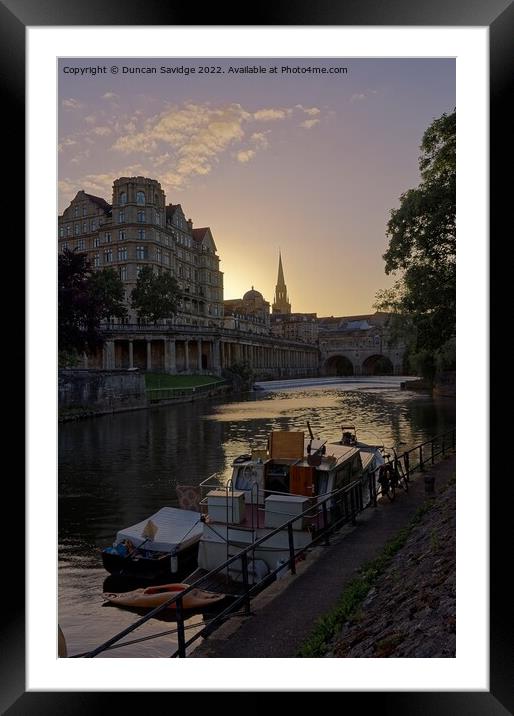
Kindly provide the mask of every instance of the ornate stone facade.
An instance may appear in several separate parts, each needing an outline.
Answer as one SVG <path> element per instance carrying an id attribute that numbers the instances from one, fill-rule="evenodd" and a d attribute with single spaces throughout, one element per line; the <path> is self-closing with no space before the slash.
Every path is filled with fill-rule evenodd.
<path id="1" fill-rule="evenodd" d="M 130 307 L 130 293 L 136 284 L 138 273 L 142 266 L 149 265 L 156 271 L 168 271 L 175 276 L 181 289 L 179 314 L 164 323 L 175 325 L 223 326 L 223 275 L 219 268 L 219 260 L 215 243 L 209 227 L 195 229 L 191 220 L 187 220 L 180 204 L 166 204 L 165 194 L 158 181 L 140 176 L 119 178 L 114 181 L 111 203 L 80 190 L 58 220 L 58 244 L 61 251 L 65 248 L 75 249 L 86 254 L 95 269 L 111 267 L 118 271 L 125 286 L 129 312 L 128 323 L 136 323 L 137 319 Z"/>

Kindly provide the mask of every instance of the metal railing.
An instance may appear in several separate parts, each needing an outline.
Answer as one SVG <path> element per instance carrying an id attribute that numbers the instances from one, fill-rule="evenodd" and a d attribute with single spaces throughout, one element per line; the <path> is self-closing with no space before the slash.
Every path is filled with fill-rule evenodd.
<path id="1" fill-rule="evenodd" d="M 174 604 L 176 613 L 178 647 L 171 657 L 185 658 L 187 648 L 199 638 L 208 636 L 217 626 L 242 605 L 245 616 L 250 614 L 251 599 L 266 586 L 283 570 L 288 568 L 292 575 L 296 574 L 296 561 L 311 547 L 321 541 L 328 546 L 331 533 L 346 524 L 356 524 L 357 515 L 370 506 L 377 507 L 377 499 L 380 493 L 377 489 L 377 474 L 381 467 L 377 467 L 352 484 L 318 497 L 315 504 L 300 514 L 294 516 L 275 529 L 241 550 L 214 569 L 205 574 L 181 592 L 173 596 L 128 627 L 83 656 L 87 658 L 92 658 L 109 649 L 127 635 Z M 229 569 L 236 561 L 241 563 L 243 593 L 186 641 L 186 627 L 184 614 L 184 597 L 207 582 L 211 581 L 213 576 Z M 402 460 L 407 478 L 417 470 L 422 472 L 427 461 L 433 464 L 436 457 L 456 449 L 456 431 L 452 430 L 406 451 L 388 462 L 398 465 L 398 461 Z M 257 582 L 250 585 L 249 570 L 249 553 L 255 562 L 255 551 L 269 540 L 283 531 L 287 531 L 289 558 L 287 564 L 280 564 Z M 314 527 L 311 541 L 303 547 L 295 548 L 293 524 L 305 518 L 312 518 Z M 419 456 L 419 462 L 412 466 L 409 459 L 413 453 Z M 231 484 L 226 484 L 227 494 L 234 489 Z M 203 481 L 202 485 L 214 478 L 215 474 Z M 365 487 L 369 495 L 365 499 Z M 430 445 L 430 454 L 425 453 Z"/>
<path id="2" fill-rule="evenodd" d="M 150 402 L 154 402 L 181 397 L 186 397 L 191 395 L 209 391 L 216 387 L 227 385 L 226 380 L 219 380 L 194 386 L 186 387 L 151 388 L 146 389 L 146 394 Z"/>

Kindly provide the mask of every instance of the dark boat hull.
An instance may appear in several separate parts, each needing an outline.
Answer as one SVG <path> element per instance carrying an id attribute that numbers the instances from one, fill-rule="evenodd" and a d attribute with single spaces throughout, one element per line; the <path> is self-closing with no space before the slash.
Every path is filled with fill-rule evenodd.
<path id="1" fill-rule="evenodd" d="M 197 566 L 198 548 L 198 543 L 195 544 L 181 551 L 177 555 L 177 569 L 172 572 L 171 565 L 171 559 L 169 554 L 165 554 L 161 557 L 154 559 L 149 559 L 141 556 L 133 558 L 128 556 L 122 556 L 118 554 L 102 551 L 102 560 L 104 568 L 111 574 L 117 576 L 124 576 L 148 579 L 154 579 L 162 576 L 168 577 L 183 573 L 187 569 L 193 569 Z"/>

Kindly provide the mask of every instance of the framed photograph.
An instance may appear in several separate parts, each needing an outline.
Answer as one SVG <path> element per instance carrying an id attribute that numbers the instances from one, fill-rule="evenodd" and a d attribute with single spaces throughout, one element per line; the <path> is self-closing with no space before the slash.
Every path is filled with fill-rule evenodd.
<path id="1" fill-rule="evenodd" d="M 504 712 L 512 707 L 504 587 L 489 591 L 489 571 L 500 580 L 502 501 L 489 490 L 488 395 L 488 223 L 506 187 L 488 189 L 490 121 L 493 156 L 506 133 L 505 91 L 513 7 L 504 1 L 469 10 L 447 6 L 385 8 L 371 1 L 350 10 L 323 4 L 297 11 L 279 5 L 252 27 L 215 17 L 205 25 L 190 25 L 187 14 L 156 5 L 96 8 L 72 3 L 19 3 L 1 2 L 4 85 L 19 146 L 27 146 L 27 383 L 26 602 L 19 596 L 4 633 L 2 707 L 8 714 L 90 710 L 99 691 L 342 691 L 399 713 Z M 274 648 L 254 652 L 225 625 L 228 648 L 207 639 L 183 660 L 181 634 L 175 619 L 151 621 L 131 632 L 141 614 L 106 604 L 117 589 L 106 560 L 120 557 L 119 547 L 138 550 L 138 561 L 155 560 L 155 553 L 142 549 L 165 535 L 159 508 L 171 502 L 187 509 L 199 482 L 216 472 L 237 484 L 238 459 L 258 466 L 270 432 L 269 457 L 297 455 L 286 431 L 310 430 L 309 468 L 325 444 L 334 451 L 343 411 L 357 419 L 359 440 L 409 450 L 457 427 L 456 646 L 439 644 L 430 651 L 396 652 L 375 635 L 370 649 L 345 653 L 337 640 L 320 653 L 300 649 L 315 627 L 322 607 L 307 609 L 288 648 L 286 618 Z M 426 131 L 442 132 L 457 114 L 457 280 L 456 339 L 459 364 L 455 410 L 418 397 L 394 410 L 381 393 L 405 383 L 407 346 L 388 348 L 378 316 L 396 301 L 396 270 L 407 268 L 389 246 L 411 191 L 434 155 Z M 112 293 L 101 317 L 101 342 L 95 345 L 94 325 L 82 344 L 70 328 L 66 356 L 57 315 L 63 256 L 70 272 L 78 255 L 85 258 L 88 277 L 104 275 L 110 284 L 95 281 L 95 291 Z M 315 387 L 325 377 L 353 379 L 358 388 L 349 398 Z M 186 618 L 186 638 L 203 627 L 202 614 Z M 215 540 L 203 549 L 205 573 L 215 565 L 205 555 L 220 551 Z M 99 397 L 91 409 L 76 396 L 91 395 L 93 382 Z M 291 482 L 265 486 L 270 496 L 289 490 Z M 384 381 L 359 397 L 359 381 Z M 499 511 L 489 540 L 489 508 Z M 172 277 L 173 286 L 158 287 L 155 278 Z M 476 345 L 473 362 L 465 358 L 471 341 Z M 254 391 L 250 394 L 227 393 L 230 386 Z M 280 572 L 280 560 L 265 565 L 261 568 Z M 22 186 L 22 161 L 12 171 Z M 133 544 L 136 525 L 142 525 L 141 540 Z M 162 290 L 156 309 L 149 294 Z M 264 400 L 257 389 L 273 387 Z M 56 642 L 59 627 L 66 646 Z"/>

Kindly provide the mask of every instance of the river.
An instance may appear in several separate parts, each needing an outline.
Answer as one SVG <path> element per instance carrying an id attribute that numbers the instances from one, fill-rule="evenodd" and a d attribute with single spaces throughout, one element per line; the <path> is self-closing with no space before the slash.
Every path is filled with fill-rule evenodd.
<path id="1" fill-rule="evenodd" d="M 263 447 L 271 430 L 307 430 L 307 420 L 317 438 L 339 440 L 341 423 L 354 424 L 360 441 L 406 449 L 455 427 L 455 404 L 451 398 L 434 398 L 427 394 L 400 390 L 399 383 L 406 378 L 396 377 L 353 378 L 276 382 L 271 390 L 263 390 L 227 399 L 203 401 L 109 415 L 61 425 L 59 429 L 59 621 L 66 638 L 69 656 L 85 652 L 134 622 L 137 616 L 132 612 L 103 604 L 102 595 L 107 574 L 103 569 L 99 552 L 101 547 L 111 544 L 117 530 L 142 520 L 165 505 L 176 506 L 175 484 L 197 484 L 216 471 L 229 477 L 231 460 L 251 447 Z M 166 657 L 176 650 L 176 637 L 172 634 L 106 652 L 107 657 Z M 174 629 L 174 622 L 153 620 L 128 637 L 127 641 Z M 191 628 L 203 618 L 199 615 L 190 620 Z"/>

